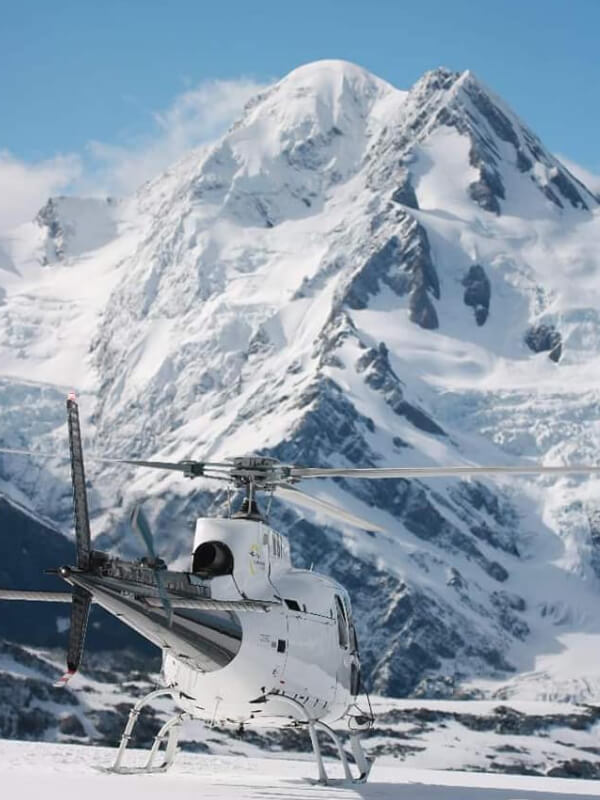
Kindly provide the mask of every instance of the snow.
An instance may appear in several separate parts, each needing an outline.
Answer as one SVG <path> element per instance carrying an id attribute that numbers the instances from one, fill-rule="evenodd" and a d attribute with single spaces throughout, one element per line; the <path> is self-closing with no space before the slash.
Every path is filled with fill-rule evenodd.
<path id="1" fill-rule="evenodd" d="M 0 741 L 0 778 L 5 793 L 28 799 L 38 797 L 41 790 L 46 800 L 67 800 L 84 796 L 90 800 L 105 797 L 107 792 L 124 795 L 133 800 L 175 793 L 178 798 L 202 797 L 208 800 L 236 797 L 251 800 L 262 798 L 296 798 L 300 800 L 321 797 L 349 798 L 404 798 L 412 800 L 477 800 L 484 797 L 493 800 L 564 800 L 575 797 L 598 797 L 598 787 L 594 781 L 411 769 L 375 764 L 368 784 L 322 787 L 309 780 L 316 769 L 312 762 L 288 760 L 181 754 L 169 773 L 154 775 L 111 775 L 98 772 L 112 765 L 115 751 L 105 748 L 89 748 L 73 745 Z M 140 758 L 142 753 L 132 752 L 132 758 Z M 328 764 L 334 778 L 335 766 Z"/>

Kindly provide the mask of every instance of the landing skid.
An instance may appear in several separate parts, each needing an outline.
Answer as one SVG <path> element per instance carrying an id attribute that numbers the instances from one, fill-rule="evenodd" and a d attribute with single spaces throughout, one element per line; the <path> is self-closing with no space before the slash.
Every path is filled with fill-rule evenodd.
<path id="1" fill-rule="evenodd" d="M 177 746 L 181 724 L 190 716 L 186 713 L 182 712 L 170 718 L 161 728 L 155 738 L 146 762 L 142 767 L 131 767 L 123 766 L 122 762 L 127 748 L 132 737 L 132 732 L 142 708 L 148 703 L 159 697 L 168 696 L 175 698 L 175 692 L 171 689 L 157 689 L 140 699 L 134 706 L 131 711 L 122 737 L 114 764 L 107 772 L 119 774 L 149 774 L 166 772 L 174 761 L 178 751 Z M 155 760 L 159 754 L 161 746 L 166 742 L 162 763 L 155 764 Z"/>
<path id="2" fill-rule="evenodd" d="M 339 737 L 333 729 L 323 722 L 312 718 L 305 707 L 297 701 L 283 695 L 274 695 L 278 701 L 286 703 L 301 713 L 307 724 L 318 769 L 318 778 L 316 783 L 323 785 L 344 785 L 362 783 L 366 783 L 374 761 L 366 757 L 360 741 L 360 735 L 358 731 L 351 731 L 350 736 L 351 748 L 359 773 L 357 777 L 353 777 L 347 757 Z M 337 750 L 344 772 L 344 779 L 332 779 L 328 777 L 324 764 L 321 749 L 317 734 L 319 730 L 326 733 L 333 742 Z"/>
<path id="3" fill-rule="evenodd" d="M 333 729 L 325 723 L 312 717 L 304 705 L 297 701 L 284 695 L 272 695 L 279 702 L 284 702 L 300 713 L 307 725 L 318 769 L 318 783 L 322 785 L 342 785 L 362 783 L 367 781 L 373 762 L 367 758 L 362 748 L 359 731 L 351 731 L 350 736 L 351 749 L 358 771 L 358 776 L 353 776 L 348 760 L 339 737 Z M 177 692 L 172 688 L 156 689 L 138 700 L 131 711 L 121 739 L 114 765 L 104 771 L 115 774 L 149 774 L 166 772 L 173 763 L 178 751 L 177 746 L 181 724 L 191 716 L 185 712 L 178 713 L 165 722 L 156 736 L 145 764 L 140 767 L 126 767 L 122 762 L 131 739 L 133 730 L 143 707 L 150 702 L 160 697 L 169 696 L 175 700 Z M 317 735 L 319 731 L 326 733 L 334 743 L 344 771 L 344 780 L 330 779 L 325 769 L 320 744 Z M 161 763 L 154 763 L 160 752 L 163 757 Z M 164 753 L 160 748 L 165 743 Z"/>

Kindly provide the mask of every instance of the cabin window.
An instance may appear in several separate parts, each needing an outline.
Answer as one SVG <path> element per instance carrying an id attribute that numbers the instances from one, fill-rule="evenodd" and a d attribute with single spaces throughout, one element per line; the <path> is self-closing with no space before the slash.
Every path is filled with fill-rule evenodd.
<path id="1" fill-rule="evenodd" d="M 347 649 L 349 642 L 349 636 L 348 625 L 345 608 L 339 596 L 335 594 L 335 601 L 337 620 L 338 638 L 340 647 Z"/>
<path id="2" fill-rule="evenodd" d="M 286 641 L 282 639 L 278 639 L 277 646 L 277 652 L 280 653 L 285 653 L 286 649 Z"/>
<path id="3" fill-rule="evenodd" d="M 272 556 L 276 558 L 282 558 L 282 540 L 279 534 L 272 532 L 272 539 L 271 548 Z"/>
<path id="4" fill-rule="evenodd" d="M 296 600 L 285 598 L 284 601 L 287 606 L 290 610 L 299 611 L 301 610 L 299 603 Z"/>
<path id="5" fill-rule="evenodd" d="M 344 598 L 343 605 L 346 614 L 346 618 L 348 627 L 349 637 L 350 651 L 354 653 L 358 653 L 358 644 L 356 632 L 349 601 Z"/>

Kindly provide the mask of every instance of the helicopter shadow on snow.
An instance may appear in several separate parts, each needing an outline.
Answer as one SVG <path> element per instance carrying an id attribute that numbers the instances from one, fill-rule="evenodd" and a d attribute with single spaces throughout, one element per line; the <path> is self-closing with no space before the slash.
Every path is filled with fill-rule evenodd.
<path id="1" fill-rule="evenodd" d="M 599 795 L 569 794 L 547 790 L 534 790 L 518 788 L 491 788 L 478 786 L 444 785 L 434 785 L 415 782 L 398 783 L 373 781 L 365 784 L 335 784 L 325 787 L 315 782 L 311 783 L 290 780 L 285 786 L 255 789 L 251 796 L 263 800 L 322 800 L 326 798 L 335 798 L 339 800 L 357 800 L 362 797 L 366 800 L 590 800 L 597 799 Z"/>

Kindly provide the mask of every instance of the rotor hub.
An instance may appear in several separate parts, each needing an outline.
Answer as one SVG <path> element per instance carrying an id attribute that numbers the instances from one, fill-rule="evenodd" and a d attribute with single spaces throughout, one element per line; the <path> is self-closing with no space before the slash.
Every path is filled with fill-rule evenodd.
<path id="1" fill-rule="evenodd" d="M 265 456 L 250 455 L 232 458 L 229 476 L 236 488 L 242 488 L 252 485 L 257 489 L 262 490 L 268 489 L 278 483 L 287 482 L 291 476 L 291 469 L 274 458 Z"/>

